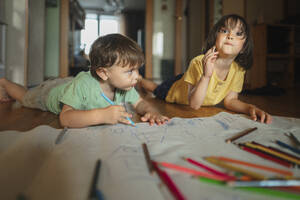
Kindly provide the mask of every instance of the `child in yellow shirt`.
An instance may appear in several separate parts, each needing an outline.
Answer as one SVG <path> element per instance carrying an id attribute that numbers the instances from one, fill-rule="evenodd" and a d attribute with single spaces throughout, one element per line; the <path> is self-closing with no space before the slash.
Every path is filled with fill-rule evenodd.
<path id="1" fill-rule="evenodd" d="M 241 92 L 244 80 L 245 70 L 250 68 L 252 64 L 253 55 L 253 46 L 250 34 L 250 28 L 245 19 L 237 15 L 228 15 L 222 17 L 214 26 L 210 32 L 203 50 L 204 54 L 195 57 L 190 63 L 189 67 L 186 72 L 166 81 L 159 85 L 145 79 L 140 79 L 140 86 L 151 92 L 157 97 L 171 103 L 186 104 L 195 109 L 199 109 L 202 105 L 207 106 L 215 105 L 224 100 L 224 105 L 226 109 L 236 112 L 248 114 L 254 120 L 258 120 L 265 123 L 272 123 L 272 116 L 251 104 L 243 102 L 238 99 L 239 92 Z"/>

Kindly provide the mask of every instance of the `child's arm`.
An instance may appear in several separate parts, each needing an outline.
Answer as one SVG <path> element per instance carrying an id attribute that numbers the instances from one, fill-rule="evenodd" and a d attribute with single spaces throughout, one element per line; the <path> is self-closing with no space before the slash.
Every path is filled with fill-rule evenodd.
<path id="1" fill-rule="evenodd" d="M 142 115 L 141 120 L 142 121 L 144 122 L 149 121 L 149 124 L 152 125 L 155 123 L 158 125 L 164 124 L 169 121 L 169 118 L 160 114 L 157 110 L 151 107 L 146 101 L 141 98 L 133 105 L 138 114 Z"/>
<path id="2" fill-rule="evenodd" d="M 238 93 L 234 92 L 231 91 L 225 98 L 224 101 L 224 105 L 226 109 L 231 110 L 235 112 L 244 113 L 250 116 L 251 118 L 252 119 L 256 121 L 259 117 L 260 118 L 260 122 L 264 123 L 263 122 L 268 124 L 272 122 L 272 116 L 269 114 L 258 108 L 254 105 L 243 102 L 238 99 Z"/>
<path id="3" fill-rule="evenodd" d="M 115 124 L 120 122 L 126 124 L 130 124 L 130 122 L 125 118 L 128 117 L 132 117 L 131 114 L 127 113 L 124 107 L 124 106 L 115 105 L 109 106 L 105 108 L 100 108 L 89 110 L 77 110 L 70 106 L 65 104 L 63 107 L 61 112 L 59 116 L 61 126 L 65 127 L 80 128 L 89 126 L 93 125 L 104 124 Z"/>
<path id="4" fill-rule="evenodd" d="M 208 50 L 207 52 L 203 58 L 202 57 L 203 74 L 198 82 L 195 86 L 189 85 L 189 104 L 191 108 L 195 109 L 199 109 L 202 105 L 206 95 L 206 93 L 210 79 L 213 73 L 215 61 L 216 61 L 218 54 L 219 53 L 215 50 L 215 46 Z"/>
<path id="5" fill-rule="evenodd" d="M 210 77 L 201 76 L 200 80 L 193 88 L 193 86 L 189 84 L 189 103 L 190 107 L 196 110 L 200 108 L 202 105 L 204 101 L 206 94 L 206 93 L 210 79 Z"/>

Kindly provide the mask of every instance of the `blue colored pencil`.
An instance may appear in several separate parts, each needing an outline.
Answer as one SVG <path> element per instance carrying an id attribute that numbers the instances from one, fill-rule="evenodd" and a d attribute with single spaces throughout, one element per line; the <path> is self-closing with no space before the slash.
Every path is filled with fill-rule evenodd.
<path id="1" fill-rule="evenodd" d="M 104 196 L 98 188 L 97 190 L 97 185 L 99 177 L 101 166 L 101 160 L 99 160 L 101 159 L 97 160 L 94 172 L 91 188 L 90 192 L 89 199 L 93 200 L 95 199 L 99 200 L 103 200 L 105 199 Z"/>
<path id="2" fill-rule="evenodd" d="M 114 105 L 116 104 L 112 101 L 102 92 L 101 94 L 102 96 L 109 104 Z M 130 121 L 130 122 L 134 127 L 135 125 L 135 123 L 128 117 L 125 118 L 129 121 Z"/>
<path id="3" fill-rule="evenodd" d="M 285 143 L 278 140 L 276 140 L 275 143 L 284 148 L 288 149 L 293 152 L 299 154 L 300 154 L 300 150 L 293 147 Z"/>

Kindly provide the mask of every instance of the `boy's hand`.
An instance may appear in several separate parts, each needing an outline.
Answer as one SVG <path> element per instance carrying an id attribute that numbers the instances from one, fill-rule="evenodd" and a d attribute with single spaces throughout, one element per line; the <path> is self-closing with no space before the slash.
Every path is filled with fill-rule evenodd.
<path id="1" fill-rule="evenodd" d="M 155 122 L 157 125 L 161 125 L 166 123 L 169 122 L 169 118 L 160 114 L 156 112 L 147 112 L 142 118 L 141 116 L 141 121 L 145 122 L 148 121 L 149 121 L 150 126 L 154 125 Z"/>
<path id="2" fill-rule="evenodd" d="M 249 114 L 252 120 L 256 121 L 260 121 L 262 123 L 270 124 L 272 121 L 272 116 L 269 114 L 258 108 L 254 106 L 250 106 L 249 110 Z"/>
<path id="3" fill-rule="evenodd" d="M 209 78 L 212 76 L 214 68 L 214 64 L 216 60 L 218 55 L 218 51 L 216 51 L 216 47 L 214 45 L 212 48 L 207 51 L 202 60 L 203 70 L 203 76 Z"/>
<path id="4" fill-rule="evenodd" d="M 110 105 L 112 106 L 108 106 L 105 110 L 106 110 L 106 123 L 109 124 L 115 124 L 120 123 L 127 124 L 131 124 L 129 120 L 126 119 L 126 117 L 127 117 L 131 118 L 132 116 L 131 114 L 127 113 L 125 107 L 121 105 Z"/>

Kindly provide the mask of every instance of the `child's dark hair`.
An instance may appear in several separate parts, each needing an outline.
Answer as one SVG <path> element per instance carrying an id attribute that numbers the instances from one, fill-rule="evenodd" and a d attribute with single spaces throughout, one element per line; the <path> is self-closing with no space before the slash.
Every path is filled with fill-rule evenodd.
<path id="1" fill-rule="evenodd" d="M 95 71 L 100 67 L 110 67 L 116 64 L 123 66 L 140 66 L 144 64 L 144 55 L 142 50 L 136 42 L 129 38 L 120 34 L 109 34 L 98 38 L 92 45 L 89 55 L 90 60 L 91 64 L 91 68 L 90 69 L 92 76 L 99 80 L 100 79 Z"/>
<path id="2" fill-rule="evenodd" d="M 239 54 L 235 59 L 235 60 L 239 65 L 245 69 L 249 69 L 252 65 L 253 61 L 253 43 L 250 31 L 250 27 L 249 26 L 243 17 L 239 16 L 240 15 L 230 14 L 232 15 L 227 15 L 222 17 L 213 27 L 209 33 L 209 34 L 205 42 L 202 52 L 204 54 L 215 45 L 216 40 L 218 32 L 222 29 L 220 28 L 222 28 L 230 26 L 230 27 L 234 27 L 236 26 L 238 22 L 240 22 L 242 31 L 243 32 L 246 39 L 244 43 L 243 48 Z"/>

